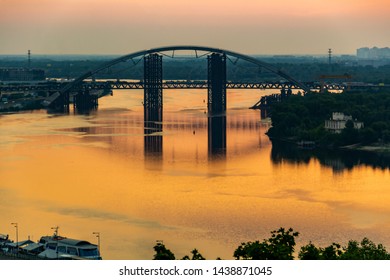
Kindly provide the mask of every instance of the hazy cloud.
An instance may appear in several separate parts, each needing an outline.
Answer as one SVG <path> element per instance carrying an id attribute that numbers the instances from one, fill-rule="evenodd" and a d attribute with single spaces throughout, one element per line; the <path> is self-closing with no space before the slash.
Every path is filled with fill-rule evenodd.
<path id="1" fill-rule="evenodd" d="M 169 230 L 174 229 L 173 227 L 161 225 L 161 224 L 155 221 L 146 220 L 132 217 L 125 215 L 112 212 L 94 209 L 86 208 L 77 208 L 55 207 L 47 207 L 45 210 L 52 212 L 55 212 L 62 215 L 73 216 L 89 219 L 97 219 L 110 220 L 129 224 L 141 227 L 160 229 Z"/>

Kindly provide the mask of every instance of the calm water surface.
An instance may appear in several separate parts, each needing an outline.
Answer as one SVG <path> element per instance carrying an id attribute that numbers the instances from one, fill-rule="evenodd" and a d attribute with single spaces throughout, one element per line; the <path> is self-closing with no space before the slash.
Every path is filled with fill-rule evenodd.
<path id="1" fill-rule="evenodd" d="M 262 91 L 240 90 L 228 92 L 228 110 L 226 120 L 226 153 L 210 152 L 208 146 L 208 121 L 206 113 L 206 90 L 168 90 L 164 92 L 164 119 L 161 131 L 145 136 L 142 101 L 143 92 L 122 90 L 101 99 L 98 111 L 85 115 L 56 115 L 41 111 L 4 115 L 0 115 L 0 233 L 7 233 L 15 240 L 15 229 L 10 223 L 19 222 L 19 240 L 30 238 L 37 240 L 41 235 L 52 234 L 51 228 L 58 225 L 60 235 L 97 242 L 92 232 L 101 232 L 101 249 L 104 259 L 152 259 L 155 240 L 163 240 L 179 259 L 196 247 L 208 259 L 220 258 L 232 259 L 234 250 L 241 242 L 261 240 L 270 236 L 269 232 L 280 227 L 291 227 L 300 232 L 297 249 L 310 241 L 323 247 L 335 241 L 345 244 L 349 239 L 361 239 L 365 236 L 390 248 L 390 169 L 374 167 L 370 164 L 364 164 L 358 159 L 351 165 L 345 165 L 342 158 L 308 157 L 296 160 L 286 157 L 273 148 L 265 133 L 270 124 L 260 121 L 259 112 L 245 109 L 257 101 Z"/>

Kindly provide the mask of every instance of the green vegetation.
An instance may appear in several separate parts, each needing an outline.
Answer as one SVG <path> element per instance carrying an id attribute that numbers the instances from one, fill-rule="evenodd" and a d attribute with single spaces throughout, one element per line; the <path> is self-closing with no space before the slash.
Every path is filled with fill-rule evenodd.
<path id="1" fill-rule="evenodd" d="M 161 241 L 157 241 L 156 245 L 154 246 L 155 254 L 153 258 L 155 260 L 174 260 L 176 259 L 174 254 L 168 249 L 165 246 Z M 191 259 L 188 255 L 186 255 L 181 259 L 184 260 L 205 260 L 205 259 L 199 252 L 196 248 L 191 251 L 192 257 L 191 255 Z"/>
<path id="2" fill-rule="evenodd" d="M 293 257 L 295 242 L 295 238 L 300 234 L 297 232 L 293 232 L 293 229 L 286 230 L 284 228 L 280 228 L 279 230 L 271 232 L 272 236 L 268 239 L 261 242 L 257 241 L 253 242 L 242 243 L 235 251 L 233 256 L 238 260 L 262 260 L 266 259 L 271 260 L 291 260 L 295 257 Z"/>
<path id="3" fill-rule="evenodd" d="M 165 246 L 162 242 L 157 242 L 157 243 L 154 247 L 155 252 L 156 252 L 153 259 L 156 260 L 175 260 L 175 255 L 168 249 Z"/>
<path id="4" fill-rule="evenodd" d="M 268 132 L 268 134 L 271 138 L 295 141 L 305 140 L 306 141 L 315 141 L 319 146 L 336 147 L 360 143 L 358 144 L 368 145 L 376 143 L 390 143 L 390 92 L 380 91 L 378 92 L 347 92 L 339 94 L 333 93 L 309 93 L 304 96 L 294 95 L 287 98 L 284 102 L 273 105 L 272 110 L 272 126 Z M 333 112 L 342 112 L 347 115 L 351 115 L 355 119 L 364 123 L 364 128 L 359 130 L 354 129 L 351 121 L 347 122 L 346 127 L 340 134 L 335 134 L 325 130 L 324 126 L 325 120 L 330 119 Z"/>
<path id="5" fill-rule="evenodd" d="M 298 254 L 298 259 L 303 260 L 390 260 L 390 255 L 382 244 L 377 245 L 366 237 L 360 242 L 351 239 L 345 248 L 337 243 L 333 243 L 325 248 L 317 247 L 312 243 L 302 246 Z M 276 231 L 272 231 L 270 239 L 264 239 L 262 242 L 258 241 L 242 243 L 234 252 L 233 257 L 238 260 L 293 260 L 296 243 L 294 239 L 300 235 L 291 228 L 287 230 L 281 228 Z M 160 242 L 157 242 L 156 246 L 154 246 L 155 253 L 154 260 L 175 260 L 175 255 Z M 204 260 L 205 258 L 201 255 L 197 249 L 191 250 L 192 257 L 185 256 L 181 260 Z"/>
<path id="6" fill-rule="evenodd" d="M 324 248 L 318 247 L 318 248 L 311 243 L 307 245 L 302 247 L 298 255 L 299 259 L 304 260 L 390 260 L 390 255 L 382 244 L 375 245 L 374 243 L 367 238 L 364 238 L 360 243 L 353 240 L 349 241 L 347 246 L 343 247 L 336 243 Z"/>

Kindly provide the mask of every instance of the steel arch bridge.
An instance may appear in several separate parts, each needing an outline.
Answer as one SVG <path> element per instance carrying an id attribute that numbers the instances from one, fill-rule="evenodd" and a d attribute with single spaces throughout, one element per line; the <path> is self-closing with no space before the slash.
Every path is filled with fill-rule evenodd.
<path id="1" fill-rule="evenodd" d="M 192 45 L 177 45 L 175 46 L 169 46 L 154 48 L 146 50 L 143 50 L 124 55 L 107 62 L 92 70 L 85 73 L 63 87 L 55 94 L 49 97 L 44 101 L 44 105 L 48 106 L 61 96 L 63 96 L 81 83 L 86 79 L 92 77 L 99 72 L 109 68 L 117 64 L 131 60 L 134 58 L 147 55 L 172 51 L 195 51 L 197 58 L 198 56 L 197 52 L 215 53 L 232 57 L 252 63 L 269 71 L 287 80 L 297 88 L 301 89 L 305 92 L 310 92 L 310 87 L 302 83 L 276 67 L 251 56 L 228 50 L 217 48 Z"/>

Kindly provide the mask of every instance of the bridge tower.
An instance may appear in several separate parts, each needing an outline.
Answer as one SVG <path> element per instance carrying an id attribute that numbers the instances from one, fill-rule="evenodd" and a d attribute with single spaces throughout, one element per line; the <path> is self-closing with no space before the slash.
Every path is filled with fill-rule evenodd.
<path id="1" fill-rule="evenodd" d="M 144 135 L 145 133 L 144 142 L 144 152 L 145 156 L 152 156 L 161 158 L 162 154 L 163 139 L 161 135 L 153 135 L 154 133 L 162 131 L 163 110 L 162 81 L 162 56 L 157 54 L 151 54 L 144 57 Z"/>
<path id="2" fill-rule="evenodd" d="M 227 55 L 223 54 L 214 53 L 208 56 L 208 111 L 209 115 L 216 114 L 225 113 L 226 109 L 226 56 Z"/>
<path id="3" fill-rule="evenodd" d="M 162 56 L 157 54 L 151 54 L 144 57 L 144 122 L 161 122 L 163 119 L 163 112 L 162 79 Z"/>
<path id="4" fill-rule="evenodd" d="M 221 156 L 225 155 L 226 151 L 226 117 L 224 114 L 226 111 L 226 55 L 223 54 L 214 53 L 208 56 L 208 114 L 209 112 L 208 121 L 208 145 L 209 155 L 214 156 L 216 155 Z"/>

